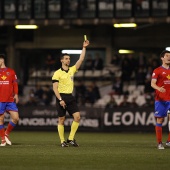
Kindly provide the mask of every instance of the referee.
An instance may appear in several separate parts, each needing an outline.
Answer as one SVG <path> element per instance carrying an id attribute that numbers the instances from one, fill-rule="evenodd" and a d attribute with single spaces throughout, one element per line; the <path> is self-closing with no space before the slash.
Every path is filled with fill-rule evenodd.
<path id="1" fill-rule="evenodd" d="M 61 147 L 67 147 L 70 145 L 69 144 L 75 147 L 79 146 L 74 138 L 76 132 L 78 128 L 80 119 L 80 113 L 75 99 L 72 94 L 73 90 L 74 82 L 73 80 L 75 72 L 79 69 L 85 57 L 86 49 L 86 48 L 89 44 L 89 40 L 85 40 L 83 43 L 82 53 L 81 54 L 78 61 L 77 60 L 76 64 L 71 67 L 69 67 L 70 63 L 70 56 L 67 54 L 62 54 L 61 58 L 60 59 L 62 64 L 61 68 L 54 72 L 54 74 L 52 78 L 53 86 L 53 90 L 56 96 L 57 100 L 56 105 L 58 113 L 59 118 L 58 125 L 58 132 L 61 143 Z M 73 116 L 73 121 L 71 126 L 71 130 L 68 138 L 66 142 L 64 136 L 64 123 L 66 114 L 66 110 L 68 112 L 70 116 Z"/>

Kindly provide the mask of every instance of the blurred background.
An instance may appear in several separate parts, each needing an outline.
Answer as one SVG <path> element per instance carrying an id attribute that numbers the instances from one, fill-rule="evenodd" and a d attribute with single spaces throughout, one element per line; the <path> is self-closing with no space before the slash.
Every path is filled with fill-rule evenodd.
<path id="1" fill-rule="evenodd" d="M 75 87 L 74 94 L 81 109 L 82 118 L 81 130 L 105 130 L 109 131 L 118 130 L 150 130 L 155 122 L 153 117 L 154 105 L 154 93 L 150 85 L 152 71 L 161 64 L 159 56 L 162 50 L 170 46 L 170 0 L 0 0 L 0 53 L 6 54 L 7 58 L 7 66 L 15 69 L 19 80 L 20 110 L 20 119 L 18 127 L 30 129 L 36 126 L 46 129 L 48 125 L 52 130 L 57 123 L 55 104 L 56 100 L 52 88 L 52 83 L 51 78 L 55 70 L 61 68 L 60 59 L 61 50 L 81 50 L 85 34 L 89 40 L 91 45 L 87 48 L 86 58 L 82 66 L 75 76 Z M 71 58 L 71 65 L 76 62 L 80 54 L 76 51 L 69 51 Z M 122 23 L 131 23 L 136 24 L 136 27 L 122 27 L 117 28 L 114 24 L 120 24 Z M 37 29 L 17 29 L 17 25 L 36 25 Z M 7 114 L 6 121 L 9 118 Z"/>

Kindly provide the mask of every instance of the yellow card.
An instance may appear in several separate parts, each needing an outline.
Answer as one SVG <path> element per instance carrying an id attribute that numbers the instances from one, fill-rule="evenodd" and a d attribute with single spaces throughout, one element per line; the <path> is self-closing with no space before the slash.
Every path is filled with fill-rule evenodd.
<path id="1" fill-rule="evenodd" d="M 84 36 L 84 40 L 86 41 L 87 40 L 87 36 L 85 34 Z"/>

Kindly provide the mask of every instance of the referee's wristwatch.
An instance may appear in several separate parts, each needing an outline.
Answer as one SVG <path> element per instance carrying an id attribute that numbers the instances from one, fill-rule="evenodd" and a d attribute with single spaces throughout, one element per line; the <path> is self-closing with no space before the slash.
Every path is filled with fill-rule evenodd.
<path id="1" fill-rule="evenodd" d="M 62 100 L 62 98 L 60 98 L 59 101 L 60 103 Z"/>

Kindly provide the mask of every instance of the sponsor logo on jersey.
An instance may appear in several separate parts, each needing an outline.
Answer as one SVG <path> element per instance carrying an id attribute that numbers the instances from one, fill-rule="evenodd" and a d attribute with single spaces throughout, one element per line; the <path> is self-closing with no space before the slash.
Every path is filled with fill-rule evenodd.
<path id="1" fill-rule="evenodd" d="M 156 111 L 155 114 L 158 114 L 160 112 Z"/>
<path id="2" fill-rule="evenodd" d="M 169 75 L 165 77 L 168 78 L 166 79 L 170 80 L 170 75 Z"/>
<path id="3" fill-rule="evenodd" d="M 1 78 L 2 80 L 6 80 L 7 77 L 3 75 Z"/>

